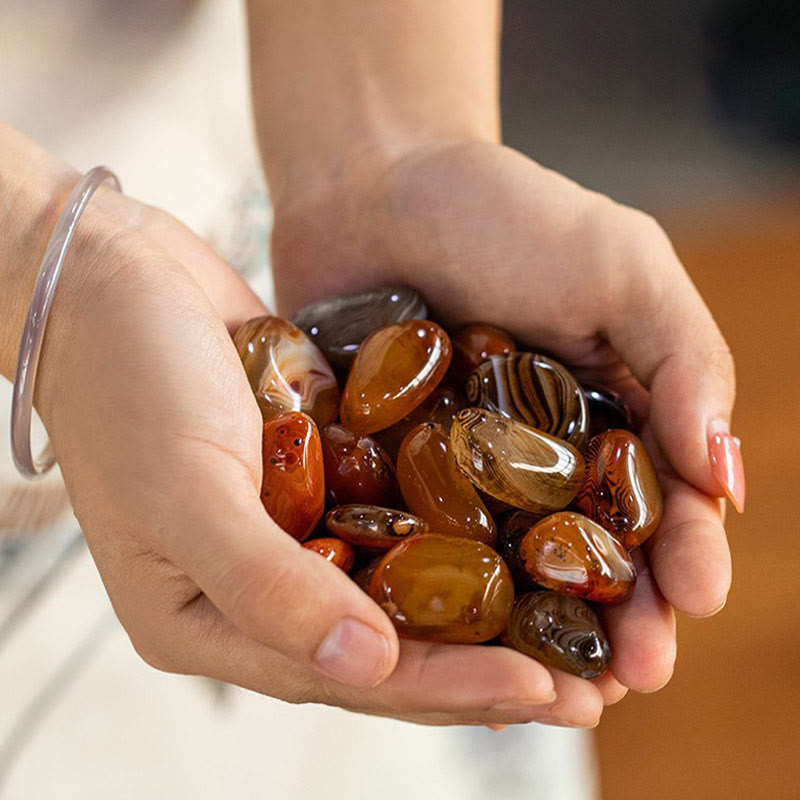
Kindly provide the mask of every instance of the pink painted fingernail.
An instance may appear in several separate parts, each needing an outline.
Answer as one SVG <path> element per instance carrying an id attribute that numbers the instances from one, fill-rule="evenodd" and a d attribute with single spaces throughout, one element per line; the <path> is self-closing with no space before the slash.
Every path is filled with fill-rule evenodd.
<path id="1" fill-rule="evenodd" d="M 739 439 L 730 434 L 725 423 L 719 422 L 710 426 L 708 449 L 713 475 L 738 512 L 742 513 L 744 509 L 746 490 L 744 469 Z"/>

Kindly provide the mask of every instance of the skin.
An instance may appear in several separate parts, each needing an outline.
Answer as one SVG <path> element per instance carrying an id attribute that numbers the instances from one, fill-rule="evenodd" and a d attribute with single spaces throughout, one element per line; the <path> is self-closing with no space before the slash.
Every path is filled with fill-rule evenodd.
<path id="1" fill-rule="evenodd" d="M 157 668 L 220 678 L 291 702 L 320 702 L 426 724 L 501 724 L 531 721 L 589 727 L 629 689 L 654 692 L 669 680 L 675 657 L 675 610 L 702 617 L 721 608 L 729 587 L 731 570 L 719 499 L 706 452 L 707 426 L 730 418 L 734 392 L 733 364 L 724 341 L 664 234 L 651 218 L 583 188 L 500 144 L 497 96 L 497 9 L 491 2 L 354 0 L 333 4 L 320 0 L 254 0 L 249 5 L 255 118 L 275 212 L 272 248 L 279 311 L 285 314 L 317 298 L 400 281 L 418 287 L 445 322 L 492 321 L 577 367 L 579 375 L 612 385 L 632 402 L 667 494 L 664 522 L 648 543 L 634 597 L 604 614 L 615 655 L 611 672 L 592 683 L 549 669 L 510 649 L 400 642 L 384 613 L 336 568 L 298 545 L 269 519 L 260 503 L 260 416 L 228 333 L 264 308 L 226 263 L 171 216 L 101 189 L 82 221 L 59 285 L 40 367 L 37 405 L 49 430 L 75 510 L 118 615 L 141 657 Z M 0 369 L 11 377 L 36 266 L 59 206 L 78 176 L 65 165 L 7 127 L 0 127 L 0 192 L 5 246 L 0 252 Z M 316 663 L 325 636 L 343 619 L 362 621 L 364 628 L 345 624 L 340 660 Z"/>

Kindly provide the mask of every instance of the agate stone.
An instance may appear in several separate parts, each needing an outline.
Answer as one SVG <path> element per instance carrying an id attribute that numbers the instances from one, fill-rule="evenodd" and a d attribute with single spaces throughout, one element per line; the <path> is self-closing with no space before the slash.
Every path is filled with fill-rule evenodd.
<path id="1" fill-rule="evenodd" d="M 452 336 L 453 356 L 451 371 L 455 380 L 462 384 L 466 381 L 471 371 L 492 355 L 511 352 L 516 349 L 515 342 L 509 334 L 500 328 L 486 323 L 470 323 L 459 328 Z"/>
<path id="2" fill-rule="evenodd" d="M 341 420 L 346 427 L 359 434 L 367 434 L 382 430 L 403 419 L 431 393 L 447 371 L 451 358 L 450 340 L 444 330 L 434 323 L 426 320 L 410 320 L 381 329 L 367 338 L 362 344 L 350 371 L 341 404 Z"/>
<path id="3" fill-rule="evenodd" d="M 319 521 L 324 510 L 324 472 L 320 437 L 313 420 L 303 413 L 292 412 L 264 422 L 263 435 L 263 474 L 261 499 L 267 512 L 281 528 L 300 541 L 308 537 Z"/>
<path id="4" fill-rule="evenodd" d="M 411 511 L 428 522 L 433 530 L 440 534 L 477 540 L 493 546 L 496 538 L 496 526 L 474 487 L 457 466 L 451 451 L 450 438 L 444 429 L 436 423 L 424 423 L 409 433 L 401 446 L 397 462 L 397 477 L 404 500 Z"/>
<path id="5" fill-rule="evenodd" d="M 534 525 L 540 520 L 542 516 L 521 510 L 516 510 L 506 516 L 499 526 L 496 549 L 509 567 L 517 590 L 539 588 L 533 580 L 527 570 L 519 552 L 519 545 L 523 538 Z"/>
<path id="6" fill-rule="evenodd" d="M 325 519 L 325 524 L 329 532 L 353 545 L 372 550 L 389 550 L 401 540 L 411 535 L 427 532 L 429 525 L 424 520 L 408 512 L 374 506 L 352 504 L 340 506 L 329 511 Z"/>
<path id="7" fill-rule="evenodd" d="M 346 573 L 350 571 L 354 565 L 355 561 L 355 553 L 352 546 L 347 542 L 334 538 L 320 538 L 304 542 L 301 546 L 322 555 L 327 560 L 339 567 Z"/>
<path id="8" fill-rule="evenodd" d="M 548 591 L 537 591 L 519 596 L 515 601 L 508 628 L 503 638 L 504 643 L 544 664 L 587 679 L 599 677 L 609 665 L 611 654 L 609 643 L 596 615 L 588 605 L 580 599 Z"/>
<path id="9" fill-rule="evenodd" d="M 392 620 L 401 637 L 441 642 L 479 643 L 494 638 L 506 628 L 514 599 L 513 583 L 507 567 L 496 552 L 481 542 L 432 534 L 420 534 L 402 542 L 386 554 L 376 569 L 370 584 L 370 594 Z"/>
<path id="10" fill-rule="evenodd" d="M 338 424 L 333 423 L 322 429 L 321 436 L 327 498 L 332 505 L 342 505 L 354 503 L 385 506 L 392 506 L 399 495 L 393 467 L 389 457 L 381 446 L 371 437 L 358 435 Z"/>
<path id="11" fill-rule="evenodd" d="M 272 316 L 253 318 L 242 325 L 235 334 L 234 341 L 265 421 L 291 411 L 301 411 L 312 417 L 321 428 L 336 418 L 339 401 L 338 385 L 331 369 L 321 352 L 301 330 L 288 321 Z"/>
<path id="12" fill-rule="evenodd" d="M 584 464 L 581 454 L 569 444 L 515 420 L 484 409 L 468 408 L 459 413 L 451 429 L 452 450 L 458 465 L 476 486 L 485 492 L 516 507 L 542 515 L 564 508 L 574 499 L 583 478 Z"/>
<path id="13" fill-rule="evenodd" d="M 632 418 L 631 413 L 623 397 L 612 390 L 598 385 L 584 385 L 582 389 L 588 405 L 590 423 L 589 432 L 591 438 L 610 429 L 632 429 Z"/>
<path id="14" fill-rule="evenodd" d="M 641 544 L 658 528 L 663 512 L 663 496 L 654 468 L 643 443 L 631 432 L 614 428 L 591 439 L 585 454 L 586 466 L 584 480 L 575 502 L 576 508 L 613 534 L 628 550 Z"/>
<path id="15" fill-rule="evenodd" d="M 581 388 L 565 367 L 543 355 L 514 352 L 494 355 L 483 362 L 470 374 L 466 386 L 467 398 L 471 405 L 481 407 L 519 421 L 558 438 L 565 440 L 581 451 L 588 441 L 589 417 L 586 399 Z"/>
<path id="16" fill-rule="evenodd" d="M 371 334 L 392 324 L 412 319 L 426 319 L 428 310 L 419 293 L 408 287 L 388 287 L 382 289 L 323 300 L 305 307 L 296 313 L 292 319 L 293 323 L 304 331 L 318 346 L 332 365 L 338 369 L 346 369 L 351 365 L 364 339 Z"/>
<path id="17" fill-rule="evenodd" d="M 549 516 L 538 522 L 524 536 L 518 544 L 519 559 L 534 582 L 559 592 L 602 603 L 617 603 L 629 596 L 635 584 L 636 574 L 633 562 L 621 543 L 599 525 L 581 514 L 564 511 Z"/>

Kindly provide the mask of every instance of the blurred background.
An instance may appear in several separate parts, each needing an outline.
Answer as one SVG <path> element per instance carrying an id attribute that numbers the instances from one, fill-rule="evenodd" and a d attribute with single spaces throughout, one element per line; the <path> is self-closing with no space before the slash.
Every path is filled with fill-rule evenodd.
<path id="1" fill-rule="evenodd" d="M 3 443 L 0 460 L 0 798 L 275 797 L 365 797 L 359 773 L 381 779 L 383 798 L 413 795 L 410 772 L 423 777 L 424 797 L 465 799 L 491 796 L 606 800 L 800 796 L 800 731 L 800 608 L 795 572 L 800 564 L 800 535 L 793 511 L 800 416 L 800 329 L 796 317 L 800 271 L 800 13 L 797 2 L 737 0 L 542 4 L 509 0 L 505 4 L 502 95 L 505 141 L 551 168 L 660 218 L 737 356 L 740 391 L 733 431 L 742 438 L 748 478 L 748 514 L 728 517 L 735 581 L 726 610 L 713 620 L 679 620 L 679 659 L 672 684 L 654 696 L 630 696 L 609 711 L 593 737 L 570 731 L 435 731 L 323 709 L 297 709 L 204 681 L 155 673 L 138 660 L 115 620 L 56 477 L 30 488 L 16 480 Z M 249 121 L 243 8 L 226 0 L 83 0 L 53 0 L 46 8 L 23 0 L 4 0 L 0 14 L 0 116 L 84 170 L 102 159 L 118 171 L 127 192 L 168 209 L 206 237 L 251 278 L 268 301 L 270 291 L 265 254 L 269 218 Z M 0 417 L 7 419 L 7 386 L 0 387 Z M 341 767 L 348 755 L 360 762 L 357 770 Z"/>

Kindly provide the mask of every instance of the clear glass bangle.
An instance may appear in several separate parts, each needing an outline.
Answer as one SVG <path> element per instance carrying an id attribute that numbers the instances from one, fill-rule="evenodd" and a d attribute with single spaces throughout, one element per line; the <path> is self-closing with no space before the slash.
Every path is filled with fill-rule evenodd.
<path id="1" fill-rule="evenodd" d="M 31 424 L 36 376 L 46 327 L 61 269 L 81 216 L 94 192 L 107 180 L 117 191 L 121 191 L 120 183 L 114 173 L 104 167 L 95 167 L 86 174 L 72 191 L 57 220 L 42 260 L 21 339 L 12 397 L 11 420 L 11 441 L 14 464 L 22 476 L 33 479 L 46 474 L 55 465 L 55 457 L 49 442 L 38 458 L 34 458 L 31 446 Z"/>

